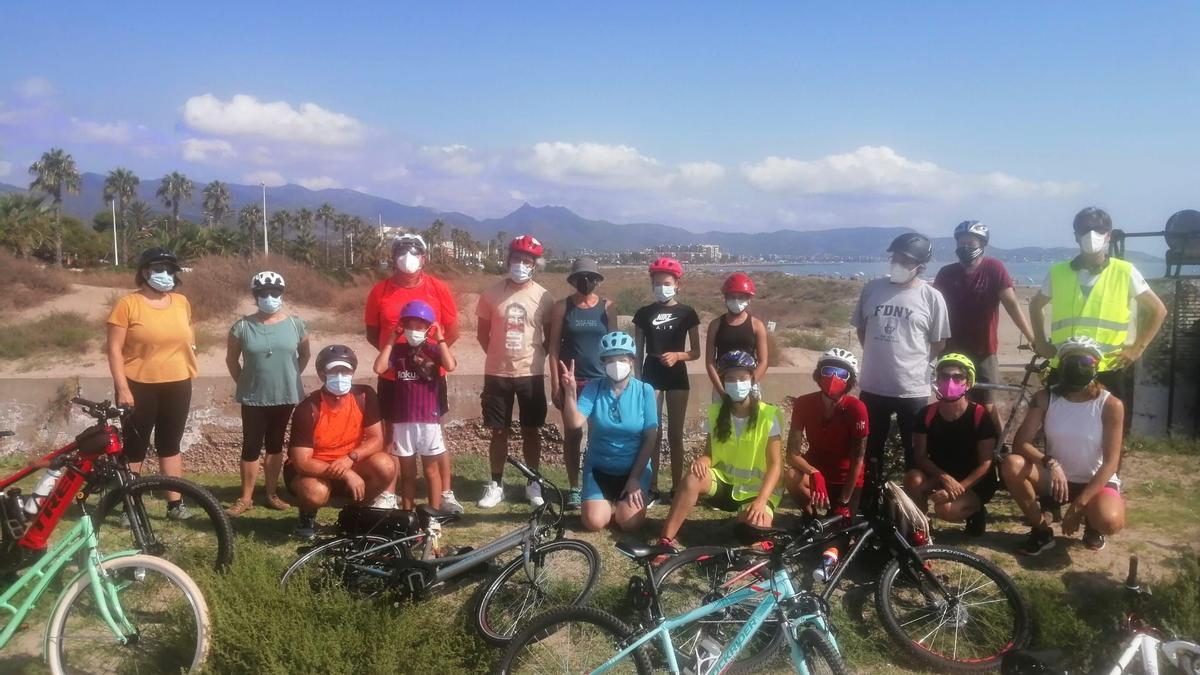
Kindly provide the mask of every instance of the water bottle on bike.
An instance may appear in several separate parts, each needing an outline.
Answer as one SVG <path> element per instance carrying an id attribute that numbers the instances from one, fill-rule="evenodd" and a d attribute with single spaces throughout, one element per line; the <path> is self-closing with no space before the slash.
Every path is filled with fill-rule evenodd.
<path id="1" fill-rule="evenodd" d="M 819 566 L 813 570 L 813 576 L 814 580 L 822 583 L 828 582 L 833 575 L 839 560 L 839 553 L 837 547 L 831 546 L 823 552 L 821 562 Z"/>
<path id="2" fill-rule="evenodd" d="M 31 516 L 37 514 L 41 507 L 43 501 L 50 495 L 63 472 L 58 469 L 50 469 L 45 472 L 42 477 L 35 486 L 32 495 L 25 501 L 24 508 L 25 512 Z"/>

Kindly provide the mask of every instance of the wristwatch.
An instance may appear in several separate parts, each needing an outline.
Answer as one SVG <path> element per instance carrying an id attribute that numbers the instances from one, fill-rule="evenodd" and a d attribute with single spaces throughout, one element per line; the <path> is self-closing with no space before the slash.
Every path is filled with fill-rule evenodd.
<path id="1" fill-rule="evenodd" d="M 1044 455 L 1041 461 L 1042 466 L 1047 469 L 1052 469 L 1058 464 L 1058 460 L 1048 455 Z"/>
<path id="2" fill-rule="evenodd" d="M 357 462 L 359 458 L 359 455 L 357 451 L 351 451 L 348 456 L 353 462 Z"/>

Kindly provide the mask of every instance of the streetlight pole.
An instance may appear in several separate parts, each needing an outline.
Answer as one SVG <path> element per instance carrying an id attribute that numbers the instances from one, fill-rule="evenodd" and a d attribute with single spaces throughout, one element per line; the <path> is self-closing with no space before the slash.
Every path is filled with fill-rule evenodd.
<path id="1" fill-rule="evenodd" d="M 263 231 L 264 257 L 269 257 L 269 244 L 267 222 L 266 186 L 265 182 L 260 183 L 262 190 L 262 221 Z"/>
<path id="2" fill-rule="evenodd" d="M 116 201 L 115 198 L 111 200 L 112 212 L 113 242 L 114 262 L 114 266 L 119 266 L 119 260 L 117 230 L 117 222 L 115 205 Z"/>

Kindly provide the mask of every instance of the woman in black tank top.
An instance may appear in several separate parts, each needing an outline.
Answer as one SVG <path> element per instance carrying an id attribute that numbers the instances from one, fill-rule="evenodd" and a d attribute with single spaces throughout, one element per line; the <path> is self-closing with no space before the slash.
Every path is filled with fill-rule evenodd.
<path id="1" fill-rule="evenodd" d="M 759 384 L 767 371 L 769 357 L 765 325 L 762 321 L 750 315 L 748 309 L 750 301 L 756 292 L 754 283 L 749 276 L 739 272 L 729 276 L 722 286 L 727 312 L 714 319 L 708 327 L 706 349 L 706 362 L 707 370 L 715 392 L 722 392 L 723 386 L 715 365 L 720 356 L 730 351 L 739 350 L 755 356 L 758 366 L 754 374 L 754 383 Z"/>

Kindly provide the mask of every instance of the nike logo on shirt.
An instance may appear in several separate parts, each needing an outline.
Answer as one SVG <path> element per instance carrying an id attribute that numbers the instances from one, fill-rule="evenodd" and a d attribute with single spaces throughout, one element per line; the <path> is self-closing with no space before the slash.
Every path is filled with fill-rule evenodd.
<path id="1" fill-rule="evenodd" d="M 678 317 L 668 314 L 660 314 L 653 319 L 651 323 L 655 327 L 659 326 L 664 325 L 673 321 Z"/>

